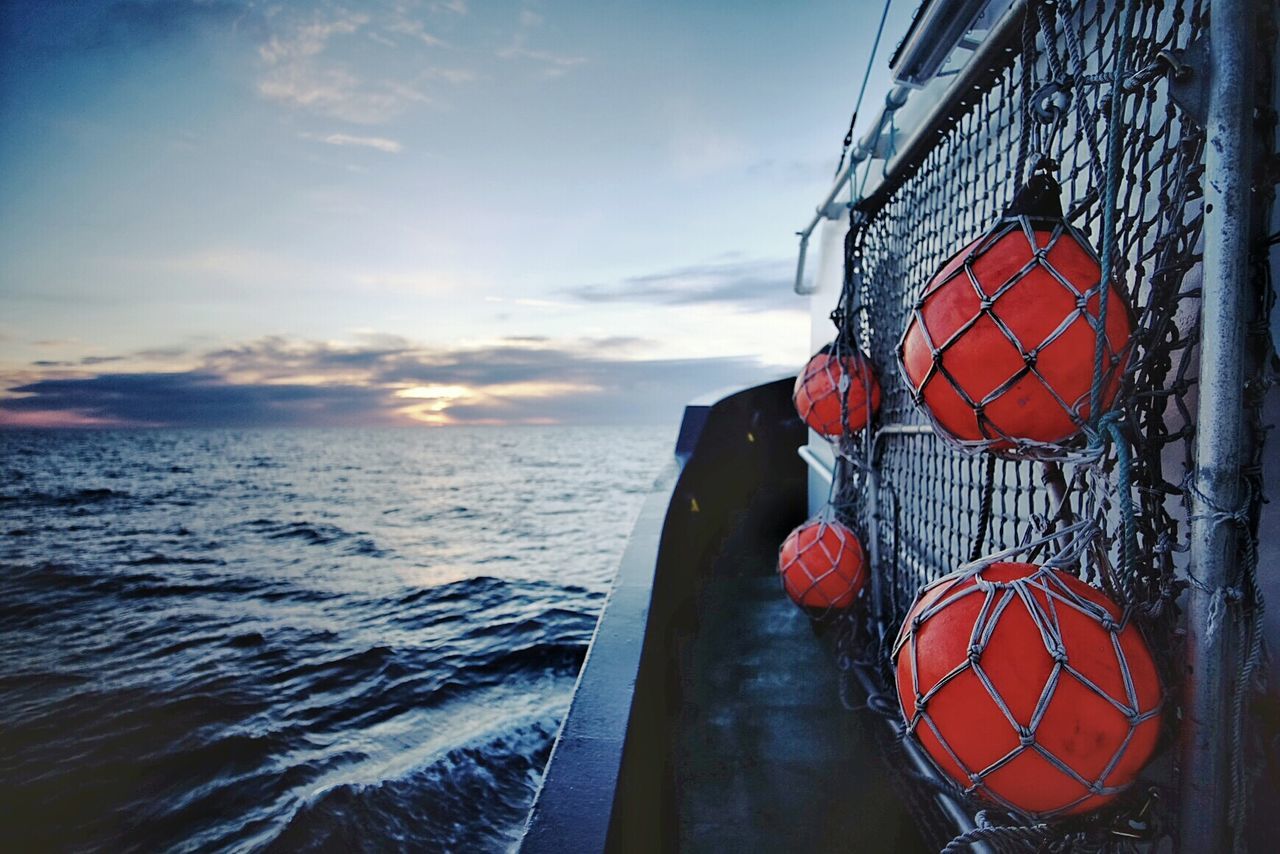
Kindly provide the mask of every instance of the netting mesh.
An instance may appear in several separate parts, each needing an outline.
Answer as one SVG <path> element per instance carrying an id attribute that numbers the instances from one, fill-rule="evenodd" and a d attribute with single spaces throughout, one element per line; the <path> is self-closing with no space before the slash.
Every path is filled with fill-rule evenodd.
<path id="1" fill-rule="evenodd" d="M 920 589 L 984 553 L 1030 548 L 1074 524 L 1088 526 L 1089 550 L 1066 568 L 1123 605 L 1149 642 L 1168 694 L 1177 696 L 1179 647 L 1177 597 L 1189 582 L 1187 559 L 1197 357 L 1205 133 L 1170 95 L 1179 55 L 1205 35 L 1208 4 L 1196 0 L 1143 2 L 1127 14 L 1123 3 L 1030 2 L 1020 46 L 1001 52 L 974 88 L 961 93 L 927 150 L 896 167 L 870 196 L 855 203 L 846 248 L 846 276 L 837 319 L 843 335 L 877 366 L 883 395 L 876 431 L 843 434 L 833 504 L 840 517 L 868 524 L 876 553 L 868 626 L 856 630 L 851 619 L 841 638 L 863 635 L 857 647 L 845 642 L 841 661 L 861 655 L 884 693 L 869 705 L 885 712 L 892 692 L 892 642 Z M 894 365 L 904 331 L 917 308 L 921 288 L 948 258 L 983 234 L 997 220 L 1038 156 L 1056 160 L 1067 220 L 1095 246 L 1104 247 L 1102 196 L 1110 168 L 1118 173 L 1111 284 L 1132 308 L 1133 338 L 1108 429 L 1094 422 L 1088 453 L 1048 463 L 961 453 L 937 437 Z M 974 839 L 1063 842 L 1083 848 L 1125 848 L 1138 837 L 1170 832 L 1174 822 L 1150 815 L 1177 800 L 1169 763 L 1159 764 L 1103 814 L 1062 824 L 1029 824 L 1016 817 L 982 814 Z M 1243 628 L 1256 614 L 1251 583 L 1233 599 Z M 1126 70 L 1119 88 L 1111 83 L 1120 56 Z M 1239 788 L 1233 792 L 1233 821 L 1240 822 Z M 1121 135 L 1109 149 L 1109 126 Z M 1236 755 L 1232 775 L 1243 780 Z"/>

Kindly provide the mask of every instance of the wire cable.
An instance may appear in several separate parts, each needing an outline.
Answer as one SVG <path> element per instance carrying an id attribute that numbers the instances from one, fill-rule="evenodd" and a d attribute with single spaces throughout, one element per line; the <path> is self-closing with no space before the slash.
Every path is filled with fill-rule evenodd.
<path id="1" fill-rule="evenodd" d="M 840 159 L 835 171 L 835 175 L 839 175 L 853 141 L 855 126 L 868 84 L 886 22 L 893 0 L 886 0 L 880 19 L 876 34 L 868 60 L 847 132 L 843 142 Z"/>

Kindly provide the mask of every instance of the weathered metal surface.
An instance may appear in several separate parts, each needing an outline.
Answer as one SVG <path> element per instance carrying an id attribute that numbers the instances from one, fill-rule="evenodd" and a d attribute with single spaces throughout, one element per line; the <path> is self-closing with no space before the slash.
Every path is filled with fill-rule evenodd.
<path id="1" fill-rule="evenodd" d="M 1241 504 L 1242 427 L 1244 408 L 1245 299 L 1250 290 L 1252 98 L 1253 4 L 1244 0 L 1219 0 L 1213 4 L 1210 26 L 1211 70 L 1206 133 L 1204 273 L 1200 305 L 1202 327 L 1196 452 L 1190 546 L 1192 583 L 1187 602 L 1187 649 L 1182 711 L 1180 847 L 1187 852 L 1223 850 L 1226 846 L 1227 770 L 1230 753 L 1227 697 L 1230 691 L 1236 651 L 1232 649 L 1227 597 L 1238 582 L 1236 530 L 1229 517 Z"/>
<path id="2" fill-rule="evenodd" d="M 1209 38 L 1202 36 L 1191 43 L 1185 50 L 1173 52 L 1172 58 L 1179 65 L 1177 73 L 1170 74 L 1169 95 L 1187 117 L 1204 127 L 1208 119 L 1212 62 Z"/>

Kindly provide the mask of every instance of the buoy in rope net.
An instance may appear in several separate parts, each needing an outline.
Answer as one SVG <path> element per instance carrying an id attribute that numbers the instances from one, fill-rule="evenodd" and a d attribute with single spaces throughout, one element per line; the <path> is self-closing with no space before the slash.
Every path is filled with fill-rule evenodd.
<path id="1" fill-rule="evenodd" d="M 1057 181 L 1047 172 L 1052 162 L 1044 161 L 991 231 L 961 249 L 928 281 L 913 309 L 898 350 L 900 365 L 915 401 L 943 433 L 962 444 L 1005 452 L 1025 443 L 1055 444 L 1076 436 L 1089 420 L 1097 335 L 1100 325 L 1101 263 L 1087 239 L 1063 219 Z M 1130 351 L 1134 319 L 1122 289 L 1114 282 L 1108 293 L 1099 409 L 1108 409 L 1117 394 Z"/>
<path id="2" fill-rule="evenodd" d="M 867 425 L 869 401 L 872 416 L 878 411 L 881 400 L 881 389 L 870 361 L 858 350 L 851 348 L 839 348 L 846 351 L 837 354 L 832 345 L 827 345 L 810 359 L 794 385 L 793 399 L 797 412 L 808 426 L 821 435 L 832 438 L 842 435 L 842 411 L 847 411 L 846 423 L 850 432 L 858 432 Z"/>
<path id="3" fill-rule="evenodd" d="M 825 611 L 846 609 L 852 606 L 867 580 L 866 558 L 862 544 L 853 531 L 838 521 L 820 518 L 807 521 L 791 532 L 780 549 L 778 569 L 785 592 L 798 606 Z"/>
<path id="4" fill-rule="evenodd" d="M 894 647 L 897 692 L 908 731 L 942 771 L 967 791 L 991 803 L 1037 818 L 1080 813 L 1099 807 L 1128 787 L 1153 753 L 1160 729 L 1161 688 L 1152 655 L 1136 626 L 1123 621 L 1122 610 L 1103 593 L 1062 570 L 1025 563 L 994 563 L 978 571 L 952 574 L 924 588 L 908 613 Z"/>

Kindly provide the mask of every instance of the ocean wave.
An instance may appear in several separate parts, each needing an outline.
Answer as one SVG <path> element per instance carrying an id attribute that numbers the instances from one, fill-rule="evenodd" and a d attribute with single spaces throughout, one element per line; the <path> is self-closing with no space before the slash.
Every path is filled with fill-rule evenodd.
<path id="1" fill-rule="evenodd" d="M 301 806 L 266 850 L 270 852 L 347 850 L 352 851 L 415 850 L 499 850 L 510 845 L 517 836 L 558 728 L 559 708 L 554 713 L 519 721 L 482 734 L 395 778 L 372 783 L 343 783 L 321 791 Z M 460 813 L 471 819 L 464 822 L 455 820 Z"/>
<path id="2" fill-rule="evenodd" d="M 503 451 L 492 432 L 267 432 L 216 431 L 16 432 L 0 434 L 0 507 L 6 520 L 0 548 L 0 809 L 7 819 L 5 847 L 15 850 L 228 850 L 353 848 L 482 851 L 506 848 L 517 834 L 586 649 L 611 571 L 639 504 L 625 490 L 645 481 L 663 443 L 620 442 L 609 432 L 525 431 Z M 574 469 L 574 513 L 558 513 L 572 490 L 546 474 L 591 452 L 593 440 L 615 465 Z"/>
<path id="3" fill-rule="evenodd" d="M 109 501 L 128 499 L 132 497 L 128 492 L 106 488 L 80 488 L 62 491 L 50 492 L 31 491 L 12 494 L 0 493 L 0 505 L 14 505 L 56 507 L 69 508 Z"/>
<path id="4" fill-rule="evenodd" d="M 15 613 L 29 609 L 42 610 L 61 603 L 33 596 L 37 590 L 47 596 L 61 592 L 95 595 L 102 606 L 104 596 L 132 599 L 199 594 L 230 598 L 263 594 L 274 582 L 248 577 L 230 578 L 218 575 L 200 579 L 161 573 L 163 567 L 201 567 L 222 565 L 222 561 L 193 558 L 167 558 L 161 554 L 120 564 L 114 571 L 105 567 L 56 562 L 7 566 L 0 584 L 10 587 L 22 586 L 18 594 L 0 598 L 0 614 Z M 118 567 L 148 567 L 146 572 Z"/>
<path id="5" fill-rule="evenodd" d="M 348 539 L 354 535 L 337 526 L 323 523 L 300 522 L 278 523 L 262 520 L 264 524 L 259 525 L 259 530 L 271 539 L 298 539 L 313 545 L 328 544 Z"/>
<path id="6" fill-rule="evenodd" d="M 167 565 L 184 566 L 224 565 L 225 561 L 214 558 L 186 557 L 182 556 L 172 556 L 159 553 L 154 553 L 146 557 L 125 562 L 130 566 Z"/>

